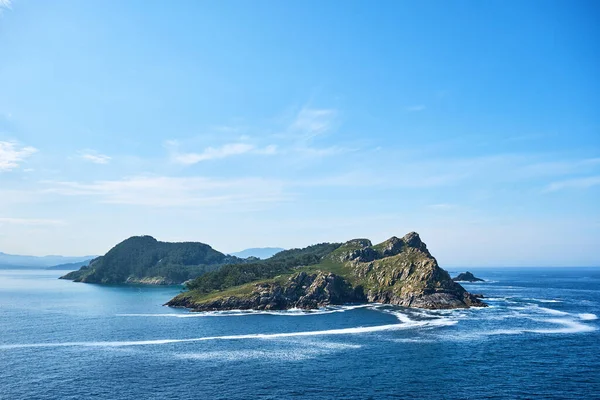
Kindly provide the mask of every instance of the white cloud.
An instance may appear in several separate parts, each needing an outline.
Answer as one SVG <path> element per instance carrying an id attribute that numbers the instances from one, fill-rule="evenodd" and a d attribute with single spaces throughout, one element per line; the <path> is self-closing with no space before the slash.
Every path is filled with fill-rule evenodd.
<path id="1" fill-rule="evenodd" d="M 338 123 L 338 110 L 327 108 L 316 109 L 305 106 L 297 112 L 293 118 L 288 123 L 283 134 L 277 136 L 283 139 L 291 140 L 289 147 L 285 147 L 283 152 L 295 153 L 305 157 L 322 157 L 340 154 L 356 150 L 334 145 L 316 145 L 317 139 L 335 130 Z"/>
<path id="2" fill-rule="evenodd" d="M 257 149 L 256 152 L 258 154 L 268 155 L 272 155 L 277 154 L 278 150 L 278 147 L 275 145 L 269 145 L 262 149 Z"/>
<path id="3" fill-rule="evenodd" d="M 427 108 L 426 107 L 425 105 L 414 105 L 406 108 L 406 111 L 411 112 L 416 112 L 423 111 Z"/>
<path id="4" fill-rule="evenodd" d="M 165 145 L 171 149 L 171 160 L 177 164 L 192 165 L 204 161 L 215 160 L 248 153 L 264 155 L 272 155 L 277 153 L 277 146 L 273 145 L 266 146 L 265 148 L 259 148 L 254 145 L 246 143 L 231 143 L 218 147 L 208 147 L 199 153 L 190 152 L 186 153 L 179 152 L 179 143 L 176 141 L 167 141 Z"/>
<path id="5" fill-rule="evenodd" d="M 199 177 L 175 177 L 158 176 L 154 177 L 135 177 L 118 180 L 106 181 L 97 181 L 90 183 L 47 181 L 43 183 L 50 186 L 44 193 L 53 193 L 66 196 L 90 196 L 104 203 L 148 206 L 187 207 L 201 207 L 214 206 L 221 207 L 227 204 L 242 205 L 279 202 L 285 200 L 287 196 L 283 194 L 283 184 L 278 181 L 255 178 L 233 179 L 222 179 Z"/>
<path id="6" fill-rule="evenodd" d="M 587 189 L 596 186 L 600 185 L 600 176 L 590 176 L 592 177 L 578 178 L 571 179 L 560 181 L 554 182 L 550 184 L 546 187 L 546 192 L 552 192 L 567 189 Z"/>
<path id="7" fill-rule="evenodd" d="M 107 164 L 111 161 L 111 157 L 103 154 L 98 153 L 92 150 L 83 150 L 79 152 L 79 158 L 98 164 Z"/>
<path id="8" fill-rule="evenodd" d="M 12 0 L 0 0 L 0 9 L 4 8 L 7 9 L 11 9 L 12 4 Z"/>
<path id="9" fill-rule="evenodd" d="M 323 134 L 329 131 L 333 128 L 337 114 L 337 111 L 333 109 L 318 109 L 303 107 L 298 113 L 290 125 L 288 130 L 295 134 L 300 135 L 307 140 L 319 135 Z"/>
<path id="10" fill-rule="evenodd" d="M 21 225 L 29 226 L 52 225 L 63 225 L 67 224 L 62 220 L 42 219 L 20 218 L 0 217 L 0 225 L 4 224 Z"/>
<path id="11" fill-rule="evenodd" d="M 20 163 L 30 156 L 38 151 L 36 148 L 29 146 L 24 147 L 20 146 L 17 142 L 11 141 L 0 141 L 0 171 L 9 171 L 14 169 L 18 167 Z"/>

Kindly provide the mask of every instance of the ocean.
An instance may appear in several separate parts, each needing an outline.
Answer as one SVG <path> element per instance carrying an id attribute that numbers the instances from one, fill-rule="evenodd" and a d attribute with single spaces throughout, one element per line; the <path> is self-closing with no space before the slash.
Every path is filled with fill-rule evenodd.
<path id="1" fill-rule="evenodd" d="M 468 268 L 487 282 L 463 284 L 468 291 L 485 295 L 489 308 L 445 311 L 431 311 L 380 305 L 349 305 L 313 311 L 191 313 L 185 310 L 165 308 L 161 305 L 181 291 L 181 287 L 107 286 L 77 283 L 56 279 L 66 271 L 20 270 L 0 270 L 0 399 L 8 399 L 277 399 L 472 399 L 537 398 L 584 399 L 600 398 L 600 268 Z M 464 271 L 450 268 L 451 274 Z"/>

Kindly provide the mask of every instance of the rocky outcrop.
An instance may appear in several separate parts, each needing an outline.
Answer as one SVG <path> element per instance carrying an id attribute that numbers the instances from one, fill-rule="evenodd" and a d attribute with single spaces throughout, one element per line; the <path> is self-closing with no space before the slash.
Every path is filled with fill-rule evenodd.
<path id="1" fill-rule="evenodd" d="M 183 293 L 165 304 L 169 306 L 190 308 L 194 311 L 203 311 L 245 309 L 268 310 L 281 310 L 293 308 L 310 309 L 315 309 L 323 306 L 348 303 L 365 302 L 366 298 L 360 288 L 354 288 L 341 277 L 334 274 L 319 271 L 313 274 L 302 272 L 293 275 L 283 284 L 272 282 L 256 284 L 249 294 L 243 295 L 224 296 L 219 298 L 196 303 L 187 293 Z"/>
<path id="2" fill-rule="evenodd" d="M 177 285 L 181 284 L 181 282 L 170 280 L 163 277 L 146 277 L 142 278 L 130 277 L 124 282 L 127 284 L 131 284 L 154 285 Z"/>
<path id="3" fill-rule="evenodd" d="M 229 291 L 206 294 L 190 292 L 183 293 L 166 304 L 171 306 L 186 307 L 198 311 L 240 309 L 266 310 L 296 308 L 311 309 L 333 304 L 373 302 L 410 307 L 433 309 L 444 309 L 478 307 L 487 306 L 478 297 L 468 292 L 459 284 L 453 281 L 448 273 L 439 266 L 417 233 L 412 232 L 401 238 L 393 237 L 375 246 L 367 239 L 354 239 L 340 246 L 329 254 L 320 265 L 316 266 L 319 270 L 312 273 L 300 272 L 293 274 L 285 281 L 275 279 L 256 284 L 241 291 Z M 337 273 L 327 272 L 327 268 L 334 270 Z"/>
<path id="4" fill-rule="evenodd" d="M 468 272 L 462 273 L 461 273 L 457 276 L 451 279 L 455 282 L 484 282 L 484 280 L 476 277 L 470 272 L 466 271 Z"/>
<path id="5" fill-rule="evenodd" d="M 368 301 L 411 307 L 434 309 L 443 309 L 477 307 L 486 306 L 480 300 L 466 291 L 463 287 L 452 280 L 447 272 L 438 266 L 436 259 L 429 252 L 425 244 L 415 232 L 411 232 L 401 239 L 393 238 L 377 246 L 382 257 L 371 262 L 355 262 L 352 267 L 352 273 L 364 283 L 366 296 Z"/>

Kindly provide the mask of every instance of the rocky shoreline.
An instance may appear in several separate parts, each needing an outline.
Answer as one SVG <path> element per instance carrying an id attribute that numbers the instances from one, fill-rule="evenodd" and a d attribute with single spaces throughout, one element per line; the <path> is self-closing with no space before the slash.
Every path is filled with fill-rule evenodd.
<path id="1" fill-rule="evenodd" d="M 282 310 L 294 308 L 314 309 L 330 305 L 339 305 L 349 303 L 381 303 L 409 307 L 432 309 L 450 309 L 488 306 L 480 300 L 481 296 L 471 294 L 451 279 L 449 274 L 439 266 L 417 234 L 413 232 L 400 239 L 394 237 L 374 247 L 368 239 L 356 239 L 346 243 L 325 258 L 322 267 L 312 272 L 301 271 L 290 275 L 286 280 L 282 278 L 246 285 L 233 293 L 226 290 L 206 294 L 190 291 L 182 293 L 165 304 L 172 307 L 183 307 L 195 311 L 211 311 L 241 309 L 268 310 Z M 337 269 L 345 272 L 343 276 L 326 270 L 326 265 L 334 265 Z"/>

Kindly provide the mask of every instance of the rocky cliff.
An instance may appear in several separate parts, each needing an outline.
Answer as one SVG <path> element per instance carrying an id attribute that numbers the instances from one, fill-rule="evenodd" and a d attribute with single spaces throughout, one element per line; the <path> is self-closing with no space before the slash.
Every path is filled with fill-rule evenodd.
<path id="1" fill-rule="evenodd" d="M 297 308 L 312 309 L 332 304 L 376 302 L 411 307 L 434 309 L 480 307 L 487 306 L 451 279 L 448 273 L 438 266 L 436 259 L 432 256 L 418 234 L 412 232 L 401 238 L 393 237 L 375 246 L 367 239 L 356 239 L 347 242 L 323 257 L 316 266 L 299 266 L 292 273 L 257 282 L 207 293 L 201 293 L 194 290 L 182 293 L 166 304 L 170 306 L 185 307 L 198 311 L 238 309 L 282 309 Z"/>
<path id="2" fill-rule="evenodd" d="M 255 284 L 250 292 L 245 295 L 230 296 L 226 295 L 200 302 L 195 302 L 193 294 L 185 293 L 176 297 L 166 304 L 170 306 L 192 308 L 196 311 L 225 310 L 238 309 L 277 310 L 294 308 L 313 309 L 328 305 L 361 302 L 365 302 L 366 298 L 359 288 L 354 288 L 341 277 L 334 274 L 320 271 L 312 274 L 303 271 L 290 276 L 283 284 L 276 281 Z"/>

